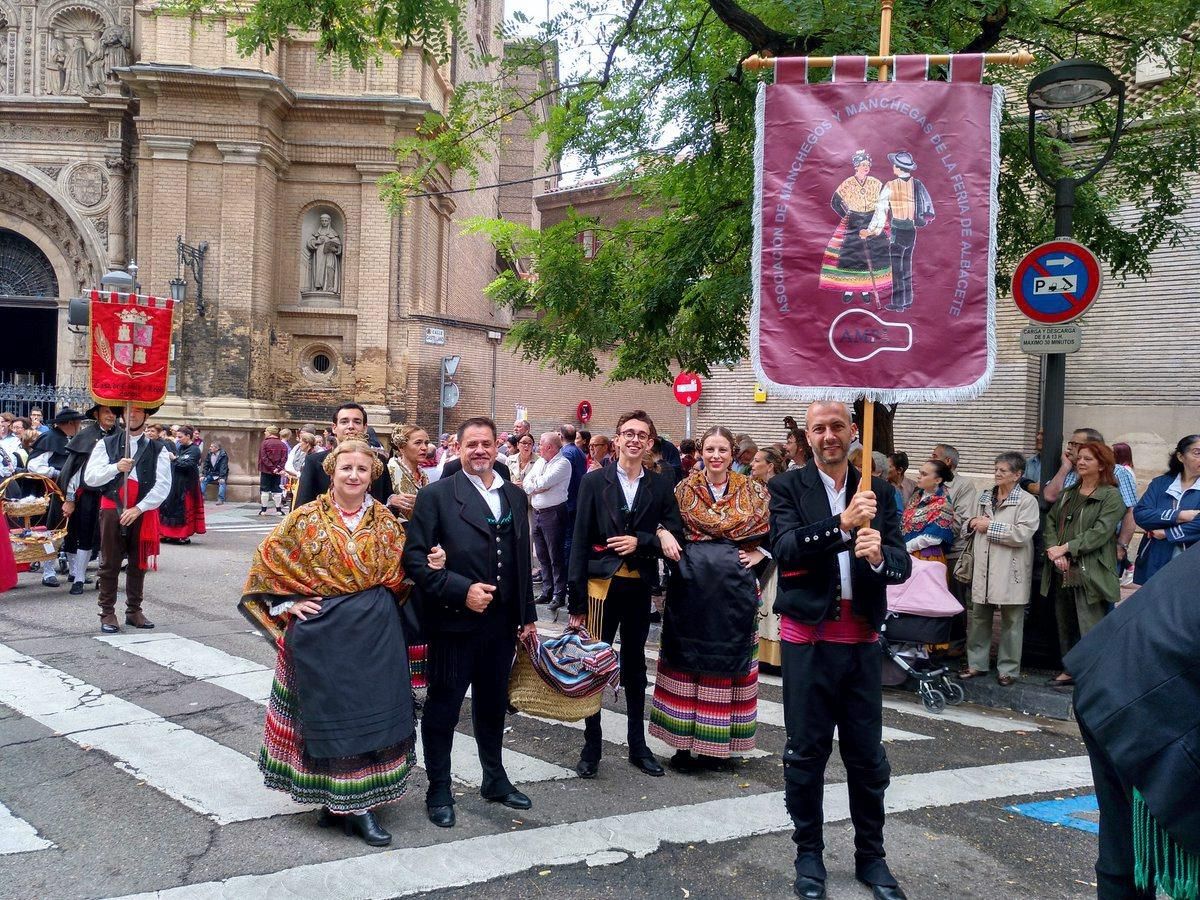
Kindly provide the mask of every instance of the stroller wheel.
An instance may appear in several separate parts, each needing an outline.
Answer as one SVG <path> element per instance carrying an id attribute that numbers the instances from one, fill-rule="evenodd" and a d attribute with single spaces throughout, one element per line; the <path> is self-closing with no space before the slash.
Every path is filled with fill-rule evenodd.
<path id="1" fill-rule="evenodd" d="M 924 707 L 931 712 L 940 713 L 944 711 L 946 704 L 946 696 L 939 690 L 922 684 L 921 697 Z"/>
<path id="2" fill-rule="evenodd" d="M 961 685 L 952 681 L 946 680 L 944 686 L 944 694 L 947 702 L 951 705 L 956 705 L 962 702 L 965 698 L 965 692 Z"/>

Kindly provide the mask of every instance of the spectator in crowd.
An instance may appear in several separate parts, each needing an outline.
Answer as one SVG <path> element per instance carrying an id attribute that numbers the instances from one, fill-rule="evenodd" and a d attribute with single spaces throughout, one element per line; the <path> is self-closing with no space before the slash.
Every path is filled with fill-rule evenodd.
<path id="1" fill-rule="evenodd" d="M 23 441 L 26 432 L 30 427 L 29 420 L 22 417 L 11 416 L 8 420 L 9 430 L 7 435 L 0 443 L 4 450 L 19 461 L 19 467 L 24 467 L 27 457 L 24 452 Z"/>
<path id="2" fill-rule="evenodd" d="M 264 431 L 264 438 L 260 447 L 258 457 L 258 464 L 260 476 L 260 507 L 259 516 L 266 516 L 269 502 L 273 503 L 276 514 L 284 515 L 282 507 L 282 485 L 281 480 L 289 451 L 279 436 L 279 428 L 270 425 Z"/>
<path id="3" fill-rule="evenodd" d="M 209 451 L 202 462 L 202 474 L 201 489 L 202 495 L 210 483 L 216 482 L 218 494 L 217 505 L 223 505 L 226 501 L 229 470 L 229 462 L 227 453 L 222 447 L 219 440 L 212 440 L 209 445 Z"/>
<path id="4" fill-rule="evenodd" d="M 758 630 L 758 663 L 776 669 L 781 666 L 780 631 L 780 616 L 774 612 L 773 604 L 777 589 L 778 573 L 776 566 L 769 566 L 760 581 L 761 604 L 759 609 Z M 779 445 L 770 445 L 759 450 L 755 457 L 751 472 L 752 477 L 768 487 L 771 479 L 787 470 L 789 458 Z"/>
<path id="5" fill-rule="evenodd" d="M 579 429 L 576 434 L 575 443 L 584 455 L 587 466 L 587 470 L 590 470 L 591 462 L 590 452 L 591 432 L 587 430 Z"/>
<path id="6" fill-rule="evenodd" d="M 294 445 L 292 440 L 293 434 L 292 429 L 284 427 L 280 429 L 279 438 L 287 446 L 290 451 Z"/>
<path id="7" fill-rule="evenodd" d="M 1035 494 L 1040 494 L 1042 483 L 1042 474 L 1041 455 L 1044 444 L 1044 432 L 1039 429 L 1036 434 L 1033 454 L 1026 458 L 1024 477 L 1027 482 L 1026 489 Z"/>
<path id="8" fill-rule="evenodd" d="M 519 438 L 525 435 L 530 435 L 530 425 L 528 419 L 518 419 L 514 421 L 513 428 L 513 433 Z"/>
<path id="9" fill-rule="evenodd" d="M 564 565 L 569 561 L 571 552 L 575 517 L 578 499 L 579 485 L 588 468 L 586 454 L 576 444 L 576 430 L 573 424 L 565 423 L 559 427 L 563 455 L 571 464 L 571 477 L 568 485 L 566 530 L 563 536 L 563 559 Z M 566 602 L 564 586 L 563 606 Z"/>
<path id="10" fill-rule="evenodd" d="M 949 465 L 942 460 L 929 459 L 920 467 L 916 481 L 917 488 L 903 512 L 901 526 L 906 548 L 912 555 L 946 563 L 948 552 L 953 545 L 956 535 L 954 511 L 949 499 L 947 486 L 955 477 Z"/>
<path id="11" fill-rule="evenodd" d="M 430 441 L 428 433 L 417 425 L 403 423 L 394 429 L 391 436 L 392 455 L 387 464 L 387 471 L 390 478 L 392 495 L 389 502 L 398 519 L 403 522 L 410 518 L 420 489 L 428 486 L 428 480 L 419 464 L 426 454 Z"/>
<path id="12" fill-rule="evenodd" d="M 1167 472 L 1153 479 L 1137 505 L 1134 512 L 1136 524 L 1145 531 L 1139 550 L 1134 573 L 1134 584 L 1143 585 L 1168 562 L 1200 540 L 1200 433 L 1182 437 L 1169 457 Z"/>
<path id="13" fill-rule="evenodd" d="M 12 413 L 8 412 L 0 413 L 0 447 L 2 447 L 4 442 L 10 435 L 11 423 L 15 417 Z"/>
<path id="14" fill-rule="evenodd" d="M 681 457 L 681 469 L 684 477 L 690 474 L 693 468 L 698 463 L 698 454 L 695 440 L 689 438 L 682 441 L 679 446 Z"/>
<path id="15" fill-rule="evenodd" d="M 906 476 L 910 464 L 908 455 L 900 450 L 889 455 L 887 470 L 887 480 L 895 489 L 900 499 L 901 509 L 905 507 L 913 494 L 917 489 L 915 481 Z"/>
<path id="16" fill-rule="evenodd" d="M 1124 442 L 1117 442 L 1112 445 L 1115 460 L 1118 467 L 1122 467 L 1128 470 L 1129 474 L 1136 480 L 1136 472 L 1133 461 L 1132 450 L 1129 444 Z"/>
<path id="17" fill-rule="evenodd" d="M 649 732 L 676 750 L 670 766 L 684 772 L 727 764 L 732 754 L 753 752 L 755 745 L 758 665 L 756 659 L 758 592 L 755 570 L 765 567 L 767 557 L 759 546 L 765 544 L 769 528 L 767 490 L 760 481 L 730 471 L 733 454 L 733 435 L 718 425 L 705 432 L 700 442 L 705 468 L 682 481 L 675 490 L 684 526 L 683 562 L 674 569 L 668 589 L 659 662 L 655 682 Z"/>
<path id="18" fill-rule="evenodd" d="M 506 463 L 518 454 L 519 450 L 519 439 L 517 435 L 513 434 L 508 434 L 504 440 L 505 446 L 505 452 L 504 454 Z"/>
<path id="19" fill-rule="evenodd" d="M 612 449 L 612 444 L 609 438 L 602 434 L 592 436 L 589 442 L 590 460 L 588 472 L 602 468 L 610 463 L 610 456 Z"/>
<path id="20" fill-rule="evenodd" d="M 41 407 L 33 407 L 30 411 L 29 417 L 30 423 L 30 427 L 39 434 L 44 434 L 50 432 L 50 427 L 44 423 L 44 416 Z"/>
<path id="21" fill-rule="evenodd" d="M 1064 657 L 1102 618 L 1119 597 L 1116 532 L 1125 510 L 1115 473 L 1115 462 L 1111 448 L 1100 442 L 1086 441 L 1075 446 L 1072 473 L 1076 475 L 1076 482 L 1061 491 L 1046 517 L 1044 531 L 1047 557 L 1051 564 L 1042 568 L 1041 594 L 1053 599 L 1058 626 L 1060 649 Z M 1063 671 L 1049 682 L 1057 687 L 1075 684 L 1070 673 Z"/>
<path id="22" fill-rule="evenodd" d="M 954 539 L 946 554 L 947 568 L 952 572 L 962 554 L 970 537 L 967 523 L 978 509 L 978 492 L 969 479 L 958 477 L 945 483 L 946 496 L 954 514 Z M 943 462 L 957 475 L 960 459 L 959 451 L 951 444 L 942 443 L 935 446 L 930 457 Z M 970 585 L 951 577 L 949 586 L 952 594 L 967 609 L 971 608 Z"/>
<path id="23" fill-rule="evenodd" d="M 997 456 L 994 465 L 995 487 L 980 493 L 977 513 L 967 524 L 972 535 L 974 560 L 967 648 L 968 665 L 959 673 L 962 678 L 978 677 L 989 672 L 994 617 L 999 611 L 1001 624 L 997 663 L 998 683 L 1004 687 L 1013 684 L 1020 674 L 1025 608 L 1029 601 L 1033 559 L 1033 537 L 1041 522 L 1038 501 L 1019 485 L 1025 462 L 1020 453 L 1006 452 Z"/>
<path id="24" fill-rule="evenodd" d="M 522 487 L 529 498 L 534 520 L 533 544 L 543 575 L 543 592 L 537 603 L 550 603 L 550 610 L 555 613 L 566 605 L 567 575 L 567 558 L 563 554 L 565 543 L 563 533 L 569 522 L 568 503 L 569 486 L 573 476 L 573 468 L 561 435 L 554 432 L 545 432 L 541 437 L 539 444 L 539 456 L 524 479 Z"/>
<path id="25" fill-rule="evenodd" d="M 515 452 L 508 458 L 508 465 L 511 481 L 516 485 L 523 488 L 525 479 L 536 461 L 537 457 L 534 451 L 535 442 L 531 434 L 526 434 L 518 438 L 515 434 L 511 436 L 515 441 Z"/>
<path id="26" fill-rule="evenodd" d="M 811 456 L 811 452 L 805 430 L 797 427 L 792 427 L 788 429 L 785 446 L 787 451 L 789 469 L 803 467 Z"/>
<path id="27" fill-rule="evenodd" d="M 1062 463 L 1059 470 L 1051 480 L 1045 484 L 1043 498 L 1047 504 L 1055 503 L 1063 491 L 1078 483 L 1080 477 L 1075 469 L 1075 461 L 1079 448 L 1088 443 L 1106 444 L 1103 435 L 1094 428 L 1080 428 L 1073 432 L 1062 455 Z M 1136 480 L 1128 468 L 1114 466 L 1116 484 L 1127 510 L 1117 526 L 1117 560 L 1122 563 L 1127 557 L 1128 548 L 1136 527 L 1133 512 L 1138 500 Z"/>
<path id="28" fill-rule="evenodd" d="M 160 534 L 163 542 L 189 545 L 192 534 L 206 534 L 203 493 L 200 484 L 201 447 L 193 441 L 194 429 L 187 424 L 178 428 L 179 444 L 175 453 L 171 453 L 172 471 L 171 491 L 160 507 Z"/>
<path id="29" fill-rule="evenodd" d="M 734 460 L 730 470 L 738 474 L 748 475 L 755 455 L 759 451 L 756 443 L 748 436 L 744 436 L 737 442 Z"/>

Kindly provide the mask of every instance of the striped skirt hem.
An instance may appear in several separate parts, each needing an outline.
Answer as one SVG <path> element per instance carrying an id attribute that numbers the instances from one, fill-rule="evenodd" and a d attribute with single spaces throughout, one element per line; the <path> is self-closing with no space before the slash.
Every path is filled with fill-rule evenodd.
<path id="1" fill-rule="evenodd" d="M 677 750 L 687 750 L 699 755 L 721 758 L 754 751 L 757 722 L 758 664 L 756 650 L 747 674 L 729 677 L 699 675 L 675 670 L 660 660 L 657 670 L 650 719 L 649 733 Z"/>

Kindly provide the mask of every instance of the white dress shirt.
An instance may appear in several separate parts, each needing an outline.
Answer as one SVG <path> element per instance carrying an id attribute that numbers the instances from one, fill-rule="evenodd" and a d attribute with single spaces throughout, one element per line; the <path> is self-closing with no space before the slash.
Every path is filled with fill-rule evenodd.
<path id="1" fill-rule="evenodd" d="M 552 508 L 567 502 L 571 470 L 571 463 L 560 451 L 548 461 L 539 455 L 521 485 L 529 497 L 533 509 L 538 510 Z"/>
<path id="2" fill-rule="evenodd" d="M 60 470 L 55 468 L 51 465 L 51 461 L 52 455 L 51 451 L 47 450 L 39 453 L 39 454 L 30 458 L 27 465 L 28 470 L 33 473 L 53 479 L 58 477 Z"/>
<path id="3" fill-rule="evenodd" d="M 645 473 L 644 467 L 640 467 L 636 478 L 630 479 L 627 473 L 619 463 L 614 463 L 617 467 L 618 482 L 622 490 L 626 504 L 626 509 L 632 510 L 638 487 Z"/>
<path id="4" fill-rule="evenodd" d="M 135 505 L 144 513 L 157 509 L 169 494 L 172 482 L 172 472 L 171 461 L 166 448 L 160 446 L 156 462 L 156 477 L 154 486 Z M 84 473 L 84 481 L 90 487 L 97 489 L 103 488 L 120 473 L 115 463 L 108 463 L 108 455 L 104 439 L 96 442 L 87 462 Z M 136 459 L 138 452 L 149 438 L 144 434 L 132 438 L 129 456 Z M 138 482 L 136 466 L 128 472 L 129 481 Z"/>
<path id="5" fill-rule="evenodd" d="M 480 477 L 468 472 L 464 468 L 463 472 L 480 494 L 490 510 L 493 519 L 499 520 L 502 512 L 502 505 L 500 493 L 503 487 L 504 481 L 499 475 L 493 472 L 492 483 L 490 487 L 486 486 Z"/>

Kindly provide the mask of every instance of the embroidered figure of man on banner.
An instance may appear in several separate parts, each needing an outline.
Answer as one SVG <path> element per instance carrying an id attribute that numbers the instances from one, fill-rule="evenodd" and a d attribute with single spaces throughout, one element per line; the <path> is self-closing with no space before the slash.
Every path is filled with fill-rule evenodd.
<path id="1" fill-rule="evenodd" d="M 893 291 L 892 299 L 885 308 L 892 311 L 903 311 L 913 305 L 913 254 L 916 243 L 916 229 L 923 228 L 934 220 L 935 212 L 930 194 L 921 181 L 912 175 L 918 165 L 908 150 L 887 154 L 896 177 L 881 190 L 871 223 L 860 235 L 865 241 L 882 234 L 885 221 L 890 214 L 891 223 L 890 256 Z"/>
<path id="2" fill-rule="evenodd" d="M 822 290 L 841 291 L 843 303 L 850 304 L 857 292 L 862 303 L 870 304 L 873 296 L 877 305 L 882 304 L 882 295 L 892 288 L 892 271 L 888 239 L 880 234 L 869 235 L 867 231 L 875 214 L 883 186 L 879 179 L 870 175 L 873 159 L 865 149 L 858 149 L 850 160 L 856 172 L 839 183 L 829 203 L 840 220 L 825 250 L 819 285 Z"/>

